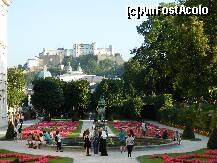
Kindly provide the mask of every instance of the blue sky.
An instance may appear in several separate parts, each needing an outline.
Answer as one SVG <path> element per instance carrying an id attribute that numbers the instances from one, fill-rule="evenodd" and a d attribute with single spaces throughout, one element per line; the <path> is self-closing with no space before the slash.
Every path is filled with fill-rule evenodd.
<path id="1" fill-rule="evenodd" d="M 12 6 L 10 6 L 8 16 L 8 66 L 14 66 L 20 64 L 24 64 L 28 58 L 32 58 L 42 51 L 43 48 L 56 49 L 59 47 L 72 48 L 73 43 L 91 43 L 95 41 L 98 47 L 106 47 L 110 44 L 113 44 L 115 52 L 120 52 L 125 60 L 129 59 L 131 57 L 130 50 L 141 45 L 143 41 L 143 37 L 137 34 L 136 28 L 145 18 L 139 20 L 135 19 L 129 20 L 127 18 L 126 6 L 135 6 L 137 5 L 155 7 L 161 2 L 172 2 L 175 0 L 91 0 L 93 1 L 87 0 L 14 0 Z"/>

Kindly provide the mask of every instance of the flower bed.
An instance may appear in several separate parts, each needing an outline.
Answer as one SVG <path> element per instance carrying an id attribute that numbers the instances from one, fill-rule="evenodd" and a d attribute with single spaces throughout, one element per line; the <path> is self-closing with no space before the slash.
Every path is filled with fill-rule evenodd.
<path id="1" fill-rule="evenodd" d="M 132 129 L 136 137 L 139 138 L 142 136 L 142 132 L 141 128 L 142 124 L 141 122 L 137 122 L 133 121 L 133 122 L 128 121 L 124 122 L 119 121 L 117 122 L 112 122 L 112 126 L 113 124 L 114 128 L 119 129 L 117 130 L 124 129 L 128 134 L 129 132 L 129 130 Z M 148 129 L 146 133 L 146 136 L 151 137 L 155 137 L 155 135 L 157 131 L 158 128 L 160 131 L 160 132 L 161 137 L 163 133 L 166 129 L 168 133 L 168 138 L 172 139 L 174 136 L 175 132 L 171 130 L 169 130 L 165 128 L 160 128 L 157 126 L 153 124 L 149 124 L 147 125 Z"/>
<path id="2" fill-rule="evenodd" d="M 23 139 L 26 139 L 28 137 L 29 133 L 32 133 L 38 135 L 44 131 L 49 131 L 54 135 L 57 130 L 59 131 L 61 136 L 64 137 L 68 137 L 72 132 L 76 130 L 79 125 L 79 122 L 65 121 L 52 121 L 50 122 L 40 122 L 33 125 L 27 128 L 24 128 L 22 132 Z"/>
<path id="3" fill-rule="evenodd" d="M 182 125 L 174 124 L 176 123 L 171 123 L 163 121 L 159 122 L 161 123 L 172 127 L 183 129 L 184 130 L 186 126 Z M 209 136 L 210 134 L 210 132 L 208 131 L 203 130 L 195 128 L 193 128 L 193 130 L 194 132 L 205 136 Z"/>
<path id="4" fill-rule="evenodd" d="M 0 159 L 3 158 L 13 158 L 11 157 L 19 159 L 20 162 L 27 162 L 42 163 L 48 163 L 50 158 L 61 158 L 57 156 L 49 156 L 51 155 L 43 156 L 34 156 L 25 154 L 17 153 L 12 153 L 8 154 L 0 154 Z M 13 160 L 0 160 L 0 163 L 12 163 L 15 161 Z"/>
<path id="5" fill-rule="evenodd" d="M 205 149 L 204 154 L 200 154 L 196 153 L 180 155 L 178 156 L 172 157 L 166 154 L 160 155 L 154 155 L 153 158 L 159 158 L 163 159 L 164 163 L 217 163 L 217 150 L 206 150 Z M 202 160 L 199 159 L 206 159 L 206 161 Z"/>

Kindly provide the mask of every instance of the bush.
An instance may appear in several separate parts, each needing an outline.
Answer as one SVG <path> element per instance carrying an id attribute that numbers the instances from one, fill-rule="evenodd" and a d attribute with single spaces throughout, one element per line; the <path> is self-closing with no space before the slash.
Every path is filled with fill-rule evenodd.
<path id="1" fill-rule="evenodd" d="M 9 121 L 8 127 L 5 138 L 8 139 L 13 139 L 14 137 L 14 126 L 11 121 L 10 123 Z"/>
<path id="2" fill-rule="evenodd" d="M 20 163 L 20 161 L 17 157 L 17 159 L 15 159 L 13 163 Z"/>
<path id="3" fill-rule="evenodd" d="M 168 139 L 168 132 L 166 131 L 164 131 L 162 137 L 164 139 Z"/>
<path id="4" fill-rule="evenodd" d="M 209 140 L 207 144 L 207 147 L 210 149 L 217 149 L 217 128 L 214 128 L 209 138 Z"/>
<path id="5" fill-rule="evenodd" d="M 183 132 L 182 138 L 185 139 L 195 139 L 195 134 L 194 133 L 191 125 L 190 125 L 186 126 L 186 127 Z"/>

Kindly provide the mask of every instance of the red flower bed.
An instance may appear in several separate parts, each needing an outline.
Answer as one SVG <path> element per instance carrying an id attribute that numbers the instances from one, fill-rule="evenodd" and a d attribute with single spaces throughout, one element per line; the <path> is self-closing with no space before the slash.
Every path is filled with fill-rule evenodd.
<path id="1" fill-rule="evenodd" d="M 23 139 L 26 139 L 28 137 L 29 133 L 32 133 L 38 135 L 44 131 L 42 130 L 48 130 L 54 135 L 57 130 L 59 131 L 61 136 L 64 137 L 65 137 L 69 136 L 72 132 L 76 130 L 79 124 L 79 122 L 65 121 L 52 121 L 50 122 L 40 122 L 33 125 L 27 128 L 24 128 L 22 132 Z"/>
<path id="2" fill-rule="evenodd" d="M 18 158 L 20 162 L 27 162 L 42 163 L 47 163 L 49 162 L 49 158 L 61 158 L 57 156 L 48 156 L 50 155 L 44 156 L 34 156 L 25 154 L 15 153 L 14 154 L 12 153 L 10 154 L 0 154 L 0 158 L 12 158 L 10 157 Z M 0 160 L 0 163 L 12 163 L 15 161 L 11 160 Z"/>
<path id="3" fill-rule="evenodd" d="M 133 122 L 128 121 L 124 122 L 119 121 L 117 122 L 113 122 L 113 124 L 114 128 L 119 129 L 117 130 L 123 129 L 128 133 L 130 129 L 133 130 L 134 133 L 137 138 L 140 138 L 142 135 L 142 130 L 141 128 L 142 124 L 141 122 L 137 122 L 133 121 Z M 155 137 L 155 135 L 157 131 L 158 128 L 160 131 L 161 137 L 163 133 L 166 129 L 168 133 L 168 136 L 171 140 L 174 136 L 175 132 L 171 130 L 169 130 L 165 128 L 160 128 L 157 126 L 153 124 L 149 124 L 147 125 L 148 129 L 146 133 L 146 136 L 151 137 Z"/>
<path id="4" fill-rule="evenodd" d="M 172 157 L 166 154 L 160 156 L 154 157 L 156 158 L 160 158 L 164 160 L 164 163 L 217 163 L 217 150 L 205 150 L 204 153 L 206 154 L 199 154 L 195 153 L 189 154 L 180 155 L 175 157 Z M 207 161 L 199 160 L 203 158 L 203 159 L 207 159 Z"/>

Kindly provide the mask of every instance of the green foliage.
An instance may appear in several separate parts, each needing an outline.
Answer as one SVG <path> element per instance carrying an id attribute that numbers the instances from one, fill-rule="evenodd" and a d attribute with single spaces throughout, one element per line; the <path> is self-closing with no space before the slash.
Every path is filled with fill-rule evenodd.
<path id="1" fill-rule="evenodd" d="M 164 99 L 164 106 L 167 107 L 172 107 L 173 106 L 173 102 L 172 95 L 170 94 L 165 94 L 163 95 Z"/>
<path id="2" fill-rule="evenodd" d="M 186 126 L 186 127 L 183 132 L 182 137 L 184 139 L 195 139 L 195 137 L 192 126 L 190 125 Z"/>
<path id="3" fill-rule="evenodd" d="M 101 95 L 104 95 L 106 104 L 107 109 L 108 108 L 110 108 L 114 106 L 118 106 L 122 105 L 123 99 L 124 101 L 123 92 L 123 81 L 121 80 L 103 79 L 99 85 L 97 87 L 95 93 L 96 100 L 98 101 Z"/>
<path id="4" fill-rule="evenodd" d="M 82 118 L 87 110 L 87 109 L 90 102 L 90 87 L 89 83 L 85 80 L 80 80 L 82 81 L 72 81 L 65 84 L 64 92 L 65 104 L 64 104 L 67 110 L 73 113 L 72 116 L 73 120 L 79 119 L 80 116 L 82 116 Z"/>
<path id="5" fill-rule="evenodd" d="M 8 127 L 5 138 L 8 139 L 13 139 L 14 137 L 14 125 L 10 122 L 9 121 Z"/>
<path id="6" fill-rule="evenodd" d="M 63 104 L 64 103 L 63 90 L 62 85 L 63 87 L 63 82 L 58 79 L 51 78 L 48 78 L 44 79 L 39 79 L 34 81 L 33 84 L 34 85 L 33 88 L 34 93 L 31 98 L 34 109 L 35 109 L 41 114 L 46 115 L 51 114 L 51 116 L 59 115 L 61 114 L 61 110 L 59 110 Z"/>
<path id="7" fill-rule="evenodd" d="M 207 146 L 209 149 L 217 149 L 217 128 L 214 128 L 210 136 L 208 141 Z"/>
<path id="8" fill-rule="evenodd" d="M 138 33 L 144 37 L 144 44 L 139 48 L 133 50 L 132 53 L 136 55 L 125 64 L 123 77 L 126 91 L 132 86 L 137 92 L 137 94 L 146 95 L 172 94 L 173 99 L 182 102 L 183 98 L 192 99 L 195 101 L 199 101 L 202 96 L 210 100 L 209 90 L 212 88 L 216 87 L 217 80 L 216 75 L 217 62 L 216 33 L 213 32 L 216 28 L 215 21 L 211 21 L 216 17 L 216 13 L 212 11 L 210 16 L 205 17 L 201 16 L 190 16 L 186 17 L 174 16 L 167 16 L 163 15 L 159 16 L 151 16 L 139 26 L 137 28 Z M 216 2 L 209 3 L 204 0 L 199 0 L 200 2 L 194 0 L 190 0 L 186 2 L 186 5 L 194 6 L 202 3 L 202 4 L 210 6 L 215 11 Z M 170 7 L 178 4 L 172 3 L 167 4 L 163 3 L 160 5 Z M 212 29 L 212 34 L 210 32 L 208 26 Z"/>
<path id="9" fill-rule="evenodd" d="M 26 86 L 28 86 L 32 84 L 32 82 L 38 78 L 38 75 L 39 71 L 35 71 L 33 72 L 26 72 L 24 75 L 25 82 Z"/>
<path id="10" fill-rule="evenodd" d="M 80 62 L 81 66 L 81 67 L 86 74 L 94 74 L 109 77 L 115 77 L 115 76 L 119 77 L 122 75 L 123 71 L 123 70 L 121 65 L 117 65 L 116 62 L 109 58 L 105 58 L 105 59 L 99 61 L 97 57 L 91 54 L 87 55 L 82 55 L 77 58 L 70 57 L 66 57 L 64 58 L 63 63 L 66 67 L 70 61 L 71 66 L 73 70 L 77 70 L 78 65 Z"/>
<path id="11" fill-rule="evenodd" d="M 109 59 L 107 59 L 99 61 L 99 67 L 100 69 L 105 71 L 111 69 L 114 65 L 115 67 L 115 62 Z"/>
<path id="12" fill-rule="evenodd" d="M 23 70 L 16 68 L 10 68 L 8 69 L 7 82 L 7 98 L 8 106 L 14 108 L 21 106 L 23 99 L 25 95 L 24 91 L 25 89 L 25 82 L 24 77 Z"/>
<path id="13" fill-rule="evenodd" d="M 53 77 L 59 76 L 65 73 L 66 73 L 66 71 L 61 69 L 57 67 L 49 67 L 48 70 L 51 74 Z"/>
<path id="14" fill-rule="evenodd" d="M 138 96 L 134 98 L 133 98 L 132 102 L 133 100 L 133 105 L 134 111 L 137 117 L 140 118 L 141 118 L 141 114 L 143 105 L 144 105 L 143 101 L 141 97 Z"/>

